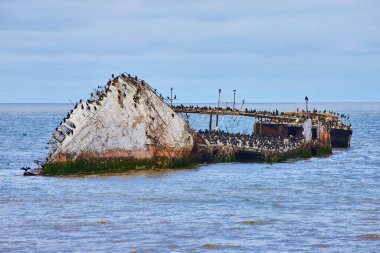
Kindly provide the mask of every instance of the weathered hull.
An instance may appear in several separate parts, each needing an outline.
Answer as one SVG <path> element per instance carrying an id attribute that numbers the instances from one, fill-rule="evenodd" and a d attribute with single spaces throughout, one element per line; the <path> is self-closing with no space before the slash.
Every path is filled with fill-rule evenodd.
<path id="1" fill-rule="evenodd" d="M 263 123 L 256 122 L 254 125 L 254 131 L 255 135 L 259 136 L 278 137 L 286 138 L 290 136 L 291 135 L 295 137 L 302 137 L 303 135 L 303 130 L 302 126 L 291 126 L 283 124 L 279 124 Z"/>
<path id="2" fill-rule="evenodd" d="M 137 159 L 141 160 L 148 159 L 154 159 L 162 157 L 165 157 L 169 159 L 173 158 L 184 157 L 189 156 L 193 150 L 189 148 L 178 149 L 172 148 L 166 148 L 162 147 L 158 148 L 156 147 L 155 149 L 135 150 L 108 150 L 104 153 L 94 152 L 90 152 L 88 151 L 79 153 L 68 153 L 60 152 L 55 154 L 55 158 L 54 162 L 68 162 L 77 160 L 82 161 L 96 160 L 102 161 L 106 161 L 112 159 L 123 159 L 121 160 L 130 159 Z"/>
<path id="3" fill-rule="evenodd" d="M 201 163 L 207 163 L 236 161 L 247 162 L 262 161 L 275 162 L 298 157 L 305 158 L 313 155 L 318 156 L 331 153 L 331 147 L 349 147 L 352 131 L 338 130 L 329 130 L 327 125 L 317 118 L 313 121 L 304 115 L 293 118 L 284 114 L 250 112 L 227 108 L 223 110 L 217 107 L 217 112 L 226 113 L 230 115 L 254 116 L 261 119 L 254 124 L 254 135 L 240 134 L 232 134 L 221 131 L 211 131 L 212 116 L 210 118 L 210 130 L 197 133 L 190 128 L 188 120 L 175 111 L 171 105 L 154 89 L 145 82 L 129 75 L 123 74 L 108 81 L 104 87 L 100 86 L 91 93 L 91 98 L 86 101 L 80 100 L 58 126 L 50 143 L 51 152 L 39 172 L 30 172 L 30 174 L 57 175 L 80 173 L 107 172 L 144 168 L 176 168 Z M 205 111 L 211 115 L 212 107 L 196 108 L 191 107 L 191 113 Z M 182 105 L 180 112 L 185 112 Z"/>
<path id="4" fill-rule="evenodd" d="M 350 142 L 352 134 L 352 130 L 340 129 L 330 129 L 330 132 L 331 144 L 333 148 L 345 148 L 350 147 Z"/>
<path id="5" fill-rule="evenodd" d="M 121 75 L 109 81 L 105 87 L 93 92 L 90 99 L 86 101 L 81 100 L 67 115 L 53 134 L 54 141 L 52 145 L 52 151 L 41 173 L 52 174 L 60 172 L 61 174 L 91 171 L 102 167 L 111 169 L 114 167 L 127 169 L 144 166 L 153 167 L 160 166 L 161 163 L 171 163 L 188 159 L 194 147 L 192 132 L 187 123 L 179 114 L 175 113 L 159 94 L 143 81 L 125 75 Z"/>
<path id="6" fill-rule="evenodd" d="M 289 159 L 304 159 L 309 158 L 313 156 L 318 157 L 322 157 L 331 155 L 332 151 L 330 146 L 306 145 L 299 148 L 291 150 L 284 152 L 271 152 L 248 150 L 239 150 L 239 149 L 235 151 L 235 157 L 236 161 L 243 162 L 280 162 L 285 161 Z"/>

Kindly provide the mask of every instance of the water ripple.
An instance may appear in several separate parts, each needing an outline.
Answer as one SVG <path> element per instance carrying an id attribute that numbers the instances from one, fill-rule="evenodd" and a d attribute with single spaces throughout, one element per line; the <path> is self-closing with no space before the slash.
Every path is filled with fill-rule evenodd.
<path id="1" fill-rule="evenodd" d="M 380 145 L 380 104 L 319 104 L 318 108 L 325 106 L 343 112 L 350 112 L 354 131 L 351 148 L 347 150 L 334 150 L 334 155 L 324 159 L 315 158 L 303 161 L 293 161 L 277 164 L 219 164 L 204 166 L 190 170 L 133 172 L 114 175 L 51 178 L 39 177 L 23 177 L 18 169 L 22 166 L 32 164 L 34 159 L 46 157 L 45 143 L 49 140 L 52 131 L 71 107 L 66 105 L 37 106 L 33 105 L 0 105 L 0 225 L 2 232 L 0 239 L 0 252 L 25 252 L 192 252 L 218 251 L 227 252 L 277 252 L 281 251 L 306 252 L 377 252 L 380 246 L 380 201 Z M 269 109 L 275 105 L 255 105 Z M 295 105 L 283 104 L 287 110 Z M 246 127 L 252 127 L 251 122 Z"/>

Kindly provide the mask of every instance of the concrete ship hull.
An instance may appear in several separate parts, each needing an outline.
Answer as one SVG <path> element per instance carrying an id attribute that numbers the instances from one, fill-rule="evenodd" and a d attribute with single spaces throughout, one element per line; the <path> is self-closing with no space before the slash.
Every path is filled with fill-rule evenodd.
<path id="1" fill-rule="evenodd" d="M 145 168 L 177 168 L 202 163 L 227 162 L 231 161 L 252 162 L 256 161 L 279 162 L 291 158 L 308 158 L 312 156 L 322 156 L 331 154 L 331 147 L 349 147 L 352 131 L 332 128 L 326 123 L 327 115 L 309 115 L 269 113 L 265 111 L 247 110 L 243 111 L 233 108 L 222 108 L 173 106 L 160 94 L 144 81 L 126 74 L 122 74 L 108 81 L 104 87 L 100 86 L 91 93 L 91 98 L 86 101 L 80 100 L 57 127 L 50 145 L 51 153 L 36 173 L 44 175 L 57 175 L 121 171 Z M 224 115 L 254 117 L 261 120 L 255 123 L 253 134 L 230 133 L 219 130 L 211 130 L 213 115 Z M 201 113 L 210 115 L 209 130 L 196 132 L 191 128 L 187 119 L 182 113 Z"/>
<path id="2" fill-rule="evenodd" d="M 169 104 L 165 102 L 161 96 L 144 81 L 128 75 L 123 74 L 107 82 L 106 86 L 97 89 L 91 93 L 91 98 L 86 101 L 81 100 L 68 114 L 57 128 L 50 146 L 52 151 L 43 167 L 40 173 L 47 175 L 83 173 L 114 169 L 119 170 L 165 166 L 171 167 L 188 160 L 194 147 L 192 131 L 185 120 L 178 114 L 173 111 Z"/>

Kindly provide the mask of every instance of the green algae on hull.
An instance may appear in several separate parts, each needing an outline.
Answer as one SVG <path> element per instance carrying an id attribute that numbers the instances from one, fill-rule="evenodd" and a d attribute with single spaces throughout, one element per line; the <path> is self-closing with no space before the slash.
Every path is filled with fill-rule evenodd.
<path id="1" fill-rule="evenodd" d="M 322 146 L 324 147 L 319 147 L 317 152 L 317 156 L 320 157 L 330 156 L 332 153 L 332 147 L 326 146 Z"/>
<path id="2" fill-rule="evenodd" d="M 58 162 L 45 164 L 40 175 L 51 176 L 83 175 L 90 174 L 119 173 L 135 170 L 167 169 L 190 168 L 201 164 L 214 163 L 220 163 L 233 162 L 238 161 L 233 154 L 232 156 L 214 157 L 208 157 L 207 161 L 202 161 L 190 157 L 174 158 L 137 159 L 130 158 L 126 159 L 124 158 L 104 160 L 81 160 L 66 162 Z M 290 159 L 307 159 L 313 156 L 311 149 L 307 148 L 275 155 L 268 155 L 263 162 L 275 163 L 280 162 L 284 162 Z M 317 156 L 323 157 L 330 155 L 332 151 L 331 147 L 317 147 Z"/>
<path id="3" fill-rule="evenodd" d="M 302 150 L 300 151 L 292 151 L 284 153 L 277 155 L 268 156 L 265 158 L 265 162 L 275 163 L 278 162 L 284 162 L 290 159 L 307 159 L 312 157 L 312 154 L 310 150 Z"/>
<path id="4" fill-rule="evenodd" d="M 311 148 L 303 149 L 295 151 L 292 151 L 277 155 L 267 156 L 265 159 L 266 162 L 272 162 L 270 163 L 277 162 L 284 162 L 290 159 L 308 159 L 314 156 L 320 157 L 324 157 L 328 156 L 332 154 L 332 148 L 328 146 L 321 146 L 315 148 L 317 153 L 313 155 Z"/>
<path id="5" fill-rule="evenodd" d="M 222 154 L 218 153 L 217 155 L 205 156 L 204 157 L 197 155 L 188 155 L 181 157 L 174 157 L 170 158 L 164 157 L 156 157 L 149 159 L 122 158 L 102 159 L 85 159 L 63 162 L 53 162 L 45 164 L 42 169 L 41 175 L 50 176 L 61 176 L 70 175 L 91 174 L 120 173 L 135 170 L 167 169 L 191 168 L 201 164 L 214 163 L 234 162 L 236 157 L 232 154 Z"/>
<path id="6" fill-rule="evenodd" d="M 60 176 L 80 174 L 91 174 L 114 173 L 120 173 L 129 171 L 134 170 L 144 170 L 165 168 L 169 169 L 189 167 L 195 165 L 192 163 L 190 163 L 191 160 L 187 158 L 157 159 L 127 159 L 115 159 L 102 161 L 98 161 L 94 160 L 88 161 L 79 160 L 77 161 L 63 162 L 47 163 L 43 168 L 41 174 L 47 176 Z"/>

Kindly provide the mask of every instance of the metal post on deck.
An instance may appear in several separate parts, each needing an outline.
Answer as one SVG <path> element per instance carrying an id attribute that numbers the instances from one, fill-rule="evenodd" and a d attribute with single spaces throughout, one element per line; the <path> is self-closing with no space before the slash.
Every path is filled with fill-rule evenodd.
<path id="1" fill-rule="evenodd" d="M 209 128 L 209 131 L 211 131 L 212 127 L 212 114 L 210 114 Z"/>
<path id="2" fill-rule="evenodd" d="M 235 110 L 235 100 L 236 94 L 236 90 L 233 90 L 234 94 L 233 106 L 233 110 Z"/>
<path id="3" fill-rule="evenodd" d="M 170 101 L 172 107 L 173 99 L 173 87 L 170 88 L 171 92 L 171 94 Z"/>
<path id="4" fill-rule="evenodd" d="M 221 89 L 219 89 L 218 104 L 218 111 L 220 106 L 220 101 Z M 216 116 L 216 128 L 218 131 L 218 113 Z"/>

